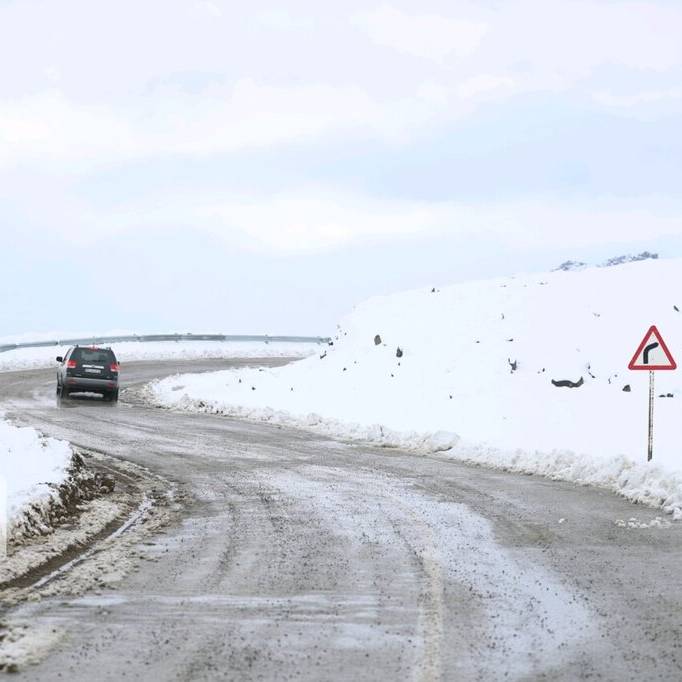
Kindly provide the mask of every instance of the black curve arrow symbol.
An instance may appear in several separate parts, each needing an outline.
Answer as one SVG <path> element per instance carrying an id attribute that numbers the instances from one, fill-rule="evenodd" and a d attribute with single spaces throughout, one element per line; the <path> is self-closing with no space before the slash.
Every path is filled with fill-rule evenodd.
<path id="1" fill-rule="evenodd" d="M 644 348 L 643 355 L 643 364 L 648 366 L 649 362 L 649 353 L 659 346 L 659 342 L 655 342 L 648 345 Z"/>

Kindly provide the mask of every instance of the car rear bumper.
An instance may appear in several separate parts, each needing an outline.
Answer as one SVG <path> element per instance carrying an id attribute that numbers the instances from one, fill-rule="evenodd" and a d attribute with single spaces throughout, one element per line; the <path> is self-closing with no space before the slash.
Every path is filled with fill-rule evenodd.
<path id="1" fill-rule="evenodd" d="M 71 392 L 95 392 L 112 391 L 118 389 L 118 382 L 114 380 L 97 378 L 75 377 L 66 377 L 64 386 Z"/>

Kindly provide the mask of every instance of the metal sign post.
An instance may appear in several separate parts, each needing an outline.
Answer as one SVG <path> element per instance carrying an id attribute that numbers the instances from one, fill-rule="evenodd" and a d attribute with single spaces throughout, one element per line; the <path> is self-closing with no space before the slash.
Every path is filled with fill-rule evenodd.
<path id="1" fill-rule="evenodd" d="M 656 326 L 651 326 L 647 332 L 637 349 L 628 366 L 629 370 L 645 370 L 649 372 L 649 397 L 647 461 L 651 462 L 653 455 L 653 430 L 655 393 L 654 388 L 654 371 L 665 370 L 675 370 L 678 366 Z"/>
<path id="2" fill-rule="evenodd" d="M 653 454 L 653 428 L 654 406 L 654 372 L 649 370 L 649 411 L 648 434 L 648 454 L 647 461 L 651 461 Z"/>

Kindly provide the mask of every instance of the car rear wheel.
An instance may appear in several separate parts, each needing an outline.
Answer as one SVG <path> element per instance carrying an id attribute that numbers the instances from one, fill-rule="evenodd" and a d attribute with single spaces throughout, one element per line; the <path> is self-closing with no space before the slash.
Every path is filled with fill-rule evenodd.
<path id="1" fill-rule="evenodd" d="M 61 388 L 60 395 L 63 400 L 69 396 L 69 390 L 67 387 L 63 386 Z"/>

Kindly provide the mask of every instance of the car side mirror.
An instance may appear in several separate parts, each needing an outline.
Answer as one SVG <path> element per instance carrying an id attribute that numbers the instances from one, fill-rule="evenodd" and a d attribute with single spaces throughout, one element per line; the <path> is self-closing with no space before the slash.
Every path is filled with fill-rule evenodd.
<path id="1" fill-rule="evenodd" d="M 61 356 L 57 356 L 56 359 L 57 362 L 62 363 L 63 363 L 63 357 Z"/>

